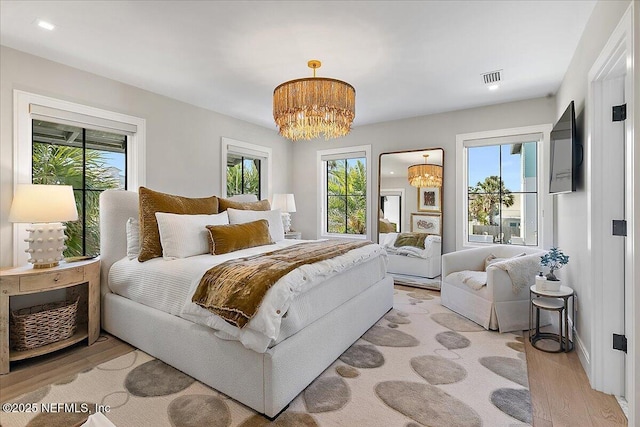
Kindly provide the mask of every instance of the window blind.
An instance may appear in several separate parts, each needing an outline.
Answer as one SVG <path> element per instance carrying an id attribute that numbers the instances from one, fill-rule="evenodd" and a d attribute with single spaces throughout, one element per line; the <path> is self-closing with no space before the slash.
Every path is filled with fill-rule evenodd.
<path id="1" fill-rule="evenodd" d="M 137 126 L 132 124 L 83 114 L 40 105 L 31 103 L 29 111 L 32 119 L 50 121 L 58 123 L 90 129 L 126 135 L 134 135 L 137 131 Z"/>

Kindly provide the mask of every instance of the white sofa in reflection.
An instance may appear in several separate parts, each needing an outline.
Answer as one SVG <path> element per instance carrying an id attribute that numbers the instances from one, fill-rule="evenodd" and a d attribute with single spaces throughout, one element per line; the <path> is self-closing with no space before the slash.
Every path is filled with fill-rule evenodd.
<path id="1" fill-rule="evenodd" d="M 441 275 L 441 240 L 440 236 L 429 236 L 425 242 L 425 248 L 395 247 L 394 243 L 399 233 L 380 233 L 380 244 L 387 250 L 388 256 L 388 264 L 387 271 L 392 274 L 398 274 L 430 278 L 431 279 Z"/>
<path id="2" fill-rule="evenodd" d="M 528 330 L 529 312 L 529 286 L 524 286 L 515 293 L 509 273 L 499 268 L 486 268 L 486 285 L 477 290 L 460 281 L 461 275 L 455 273 L 468 271 L 479 272 L 484 270 L 485 259 L 492 254 L 498 258 L 509 258 L 523 253 L 528 254 L 545 254 L 544 250 L 522 246 L 494 244 L 481 247 L 463 250 L 442 255 L 442 272 L 441 301 L 444 306 L 482 326 L 486 329 L 497 330 L 501 332 Z M 549 318 L 540 316 L 542 324 L 548 323 Z"/>

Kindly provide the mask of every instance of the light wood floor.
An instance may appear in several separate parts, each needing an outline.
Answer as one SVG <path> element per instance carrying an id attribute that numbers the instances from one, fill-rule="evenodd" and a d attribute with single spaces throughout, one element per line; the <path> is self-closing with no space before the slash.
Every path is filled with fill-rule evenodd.
<path id="1" fill-rule="evenodd" d="M 575 352 L 554 354 L 542 352 L 531 347 L 525 338 L 525 346 L 534 420 L 534 427 L 561 426 L 597 427 L 604 426 L 627 426 L 627 421 L 615 398 L 591 389 L 586 375 Z M 4 402 L 26 393 L 80 372 L 134 350 L 131 346 L 103 332 L 98 341 L 90 347 L 82 344 L 63 350 L 51 355 L 12 364 L 10 373 L 0 376 L 0 401 Z"/>
<path id="2" fill-rule="evenodd" d="M 526 338 L 525 347 L 532 404 L 534 427 L 558 426 L 603 427 L 627 426 L 627 420 L 616 400 L 613 396 L 596 391 L 591 388 L 586 374 L 575 351 L 567 353 L 547 353 L 533 348 Z"/>

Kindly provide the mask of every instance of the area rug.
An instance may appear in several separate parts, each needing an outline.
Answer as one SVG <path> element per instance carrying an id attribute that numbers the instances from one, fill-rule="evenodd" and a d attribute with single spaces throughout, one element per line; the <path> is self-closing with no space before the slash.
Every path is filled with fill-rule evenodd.
<path id="1" fill-rule="evenodd" d="M 435 278 L 431 279 L 424 277 L 408 275 L 401 274 L 395 273 L 388 273 L 394 278 L 394 284 L 399 285 L 409 286 L 422 288 L 426 289 L 437 290 L 441 290 L 441 280 L 440 276 Z"/>
<path id="2" fill-rule="evenodd" d="M 172 426 L 177 427 L 258 427 L 270 425 L 283 427 L 342 426 L 384 427 L 525 426 L 531 423 L 531 408 L 522 336 L 487 331 L 440 305 L 439 293 L 420 289 L 409 291 L 396 289 L 393 309 L 368 331 L 293 401 L 287 410 L 272 423 L 252 410 L 144 353 L 137 350 L 91 369 L 13 400 L 13 403 L 76 402 L 75 413 L 0 413 L 2 426 L 72 426 L 87 417 L 84 408 L 94 409 L 96 404 L 102 405 L 102 412 L 118 427 Z"/>

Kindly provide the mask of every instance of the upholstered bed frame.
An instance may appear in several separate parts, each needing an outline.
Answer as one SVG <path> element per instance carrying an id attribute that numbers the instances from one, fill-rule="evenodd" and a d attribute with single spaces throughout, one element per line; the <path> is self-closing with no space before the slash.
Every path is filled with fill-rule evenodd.
<path id="1" fill-rule="evenodd" d="M 389 275 L 297 333 L 261 354 L 245 348 L 239 342 L 223 340 L 216 337 L 213 330 L 186 320 L 140 304 L 110 292 L 108 285 L 108 273 L 112 264 L 126 255 L 126 234 L 125 225 L 128 218 L 138 216 L 138 196 L 135 192 L 107 190 L 100 197 L 101 264 L 102 328 L 106 331 L 240 402 L 269 417 L 276 416 L 305 388 L 393 306 L 393 280 Z M 328 280 L 346 280 L 341 275 Z"/>

